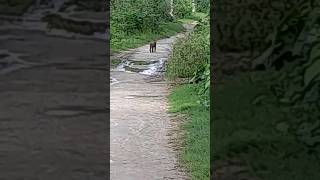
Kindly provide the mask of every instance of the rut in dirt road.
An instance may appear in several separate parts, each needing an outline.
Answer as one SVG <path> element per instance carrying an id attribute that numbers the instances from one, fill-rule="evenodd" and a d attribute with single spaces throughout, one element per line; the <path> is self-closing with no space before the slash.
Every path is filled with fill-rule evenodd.
<path id="1" fill-rule="evenodd" d="M 177 153 L 169 143 L 171 137 L 168 135 L 169 131 L 175 128 L 167 112 L 168 106 L 167 102 L 168 88 L 164 80 L 153 81 L 156 75 L 162 75 L 158 71 L 162 69 L 163 64 L 168 58 L 171 51 L 171 45 L 180 37 L 184 36 L 184 34 L 177 34 L 179 35 L 157 41 L 157 53 L 149 53 L 149 44 L 117 56 L 117 58 L 127 59 L 111 72 L 110 103 L 111 122 L 110 126 L 111 132 L 111 180 L 143 180 L 166 179 L 188 179 L 183 171 L 181 171 L 177 162 Z M 193 29 L 193 25 L 189 29 Z"/>

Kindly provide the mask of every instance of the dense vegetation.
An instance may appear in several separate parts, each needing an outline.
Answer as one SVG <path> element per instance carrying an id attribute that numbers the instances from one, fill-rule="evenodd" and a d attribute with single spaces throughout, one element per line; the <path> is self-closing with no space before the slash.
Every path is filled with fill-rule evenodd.
<path id="1" fill-rule="evenodd" d="M 184 78 L 189 78 L 191 83 L 197 83 L 203 86 L 202 87 L 201 92 L 208 92 L 210 83 L 210 36 L 209 20 L 207 19 L 195 26 L 195 30 L 188 36 L 177 41 L 177 43 L 173 47 L 173 52 L 170 57 L 170 59 L 166 67 L 166 75 L 169 79 Z"/>
<path id="2" fill-rule="evenodd" d="M 173 3 L 173 13 L 176 18 L 189 18 L 192 14 L 192 1 L 190 0 L 174 0 Z"/>
<path id="3" fill-rule="evenodd" d="M 214 138 L 211 142 L 213 146 L 212 164 L 219 160 L 227 160 L 231 158 L 239 158 L 247 163 L 251 175 L 260 177 L 266 180 L 281 180 L 285 179 L 298 180 L 304 179 L 313 180 L 319 179 L 320 175 L 320 147 L 319 109 L 320 89 L 319 83 L 320 67 L 320 40 L 320 5 L 318 1 L 308 0 L 304 1 L 297 0 L 293 1 L 281 1 L 276 3 L 269 1 L 249 1 L 239 9 L 240 4 L 233 1 L 233 5 L 220 3 L 221 12 L 227 12 L 225 8 L 229 8 L 229 12 L 236 13 L 232 8 L 237 9 L 241 16 L 242 20 L 230 16 L 217 24 L 221 35 L 217 45 L 225 56 L 227 63 L 216 62 L 217 76 L 213 102 L 215 104 L 213 120 L 214 124 L 213 133 Z M 250 48 L 252 52 L 246 53 L 245 48 Z M 242 7 L 251 7 L 250 11 Z M 232 29 L 227 27 L 237 27 Z"/>
<path id="4" fill-rule="evenodd" d="M 190 174 L 192 179 L 200 180 L 209 179 L 209 132 L 210 134 L 209 125 L 210 114 L 209 99 L 210 75 L 210 68 L 209 64 L 210 60 L 210 38 L 208 13 L 207 16 L 196 26 L 194 31 L 189 35 L 179 40 L 174 44 L 172 53 L 166 67 L 166 78 L 173 80 L 177 80 L 183 78 L 188 80 L 188 83 L 180 86 L 175 87 L 169 98 L 170 104 L 171 105 L 170 112 L 181 113 L 186 115 L 186 121 L 182 127 L 185 132 L 185 146 L 182 155 L 182 160 Z"/>
<path id="5" fill-rule="evenodd" d="M 205 13 L 209 14 L 210 8 L 210 0 L 194 0 L 196 5 L 195 8 L 196 6 L 196 12 Z"/>
<path id="6" fill-rule="evenodd" d="M 182 25 L 178 23 L 173 21 L 173 18 L 170 14 L 170 1 L 145 0 L 111 0 L 111 17 L 110 21 L 111 29 L 111 49 L 114 51 L 130 48 L 136 47 L 143 44 L 148 42 L 154 39 L 158 39 L 162 37 L 174 35 L 174 34 L 183 30 Z"/>
<path id="7" fill-rule="evenodd" d="M 155 40 L 173 35 L 184 30 L 182 26 L 183 19 L 192 19 L 199 18 L 199 16 L 192 14 L 192 0 L 176 0 L 172 1 L 172 8 L 171 5 L 171 0 L 158 1 L 156 0 L 111 0 L 111 17 L 110 21 L 111 29 L 111 51 L 117 51 L 137 47 L 153 40 Z M 172 9 L 172 16 L 170 13 Z"/>
<path id="8" fill-rule="evenodd" d="M 111 3 L 111 25 L 113 33 L 118 32 L 129 34 L 135 33 L 146 30 L 151 30 L 156 31 L 159 27 L 162 22 L 170 21 L 169 9 L 169 5 L 166 1 L 146 0 L 126 1 L 112 0 Z"/>

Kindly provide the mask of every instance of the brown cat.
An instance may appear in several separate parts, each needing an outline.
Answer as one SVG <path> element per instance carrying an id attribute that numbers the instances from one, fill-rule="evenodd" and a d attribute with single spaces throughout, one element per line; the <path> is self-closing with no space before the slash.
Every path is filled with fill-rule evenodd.
<path id="1" fill-rule="evenodd" d="M 152 52 L 156 52 L 156 41 L 154 41 L 150 43 L 150 50 L 149 48 L 150 54 Z"/>

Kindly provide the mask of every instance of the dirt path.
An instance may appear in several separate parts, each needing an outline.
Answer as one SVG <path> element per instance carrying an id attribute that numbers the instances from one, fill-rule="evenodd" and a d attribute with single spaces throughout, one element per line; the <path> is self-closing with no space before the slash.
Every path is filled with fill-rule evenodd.
<path id="1" fill-rule="evenodd" d="M 157 53 L 149 53 L 149 46 L 147 45 L 129 51 L 117 57 L 127 59 L 124 63 L 114 70 L 111 74 L 112 81 L 110 102 L 111 106 L 111 123 L 110 127 L 111 131 L 111 180 L 143 180 L 166 179 L 188 179 L 183 172 L 179 170 L 176 154 L 169 142 L 170 140 L 169 131 L 174 127 L 167 112 L 168 106 L 167 102 L 168 90 L 165 82 L 155 76 L 161 74 L 156 72 L 161 69 L 164 61 L 166 61 L 170 53 L 172 43 L 184 34 L 179 34 L 176 36 L 158 41 Z"/>

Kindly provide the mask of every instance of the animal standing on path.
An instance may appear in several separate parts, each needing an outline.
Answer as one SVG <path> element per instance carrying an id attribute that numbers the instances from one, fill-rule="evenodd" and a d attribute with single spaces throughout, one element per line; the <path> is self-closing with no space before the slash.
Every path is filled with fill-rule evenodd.
<path id="1" fill-rule="evenodd" d="M 150 43 L 150 50 L 149 48 L 150 53 L 155 52 L 156 52 L 156 41 L 154 41 Z"/>

